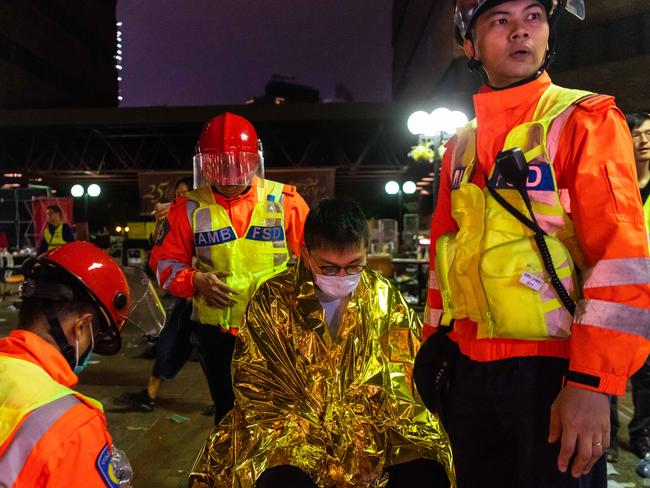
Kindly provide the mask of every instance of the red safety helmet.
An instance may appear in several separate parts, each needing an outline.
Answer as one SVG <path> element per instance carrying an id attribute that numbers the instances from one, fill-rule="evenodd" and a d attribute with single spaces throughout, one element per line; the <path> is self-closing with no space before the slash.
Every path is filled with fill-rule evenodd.
<path id="1" fill-rule="evenodd" d="M 206 184 L 213 185 L 250 185 L 255 175 L 263 179 L 263 160 L 256 130 L 248 120 L 241 116 L 230 113 L 225 113 L 209 120 L 204 126 L 198 141 L 194 163 L 195 188 Z"/>
<path id="2" fill-rule="evenodd" d="M 121 331 L 131 309 L 131 301 L 130 292 L 127 280 L 121 268 L 108 254 L 89 242 L 81 241 L 75 241 L 59 247 L 45 254 L 42 258 L 47 261 L 56 264 L 75 276 L 99 305 L 106 317 L 107 325 Z"/>
<path id="3" fill-rule="evenodd" d="M 117 353 L 121 345 L 120 333 L 131 310 L 131 295 L 125 274 L 114 260 L 105 252 L 88 242 L 76 241 L 59 247 L 25 263 L 23 268 L 26 280 L 21 287 L 21 297 L 26 298 L 34 297 L 54 301 L 72 301 L 75 295 L 70 286 L 78 285 L 90 297 L 90 301 L 95 304 L 98 311 L 100 330 L 95 332 L 95 351 L 100 354 L 109 355 Z"/>

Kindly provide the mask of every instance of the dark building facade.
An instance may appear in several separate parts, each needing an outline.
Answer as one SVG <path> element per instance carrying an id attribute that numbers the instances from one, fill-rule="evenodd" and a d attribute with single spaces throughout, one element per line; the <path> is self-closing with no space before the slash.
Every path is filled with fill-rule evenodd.
<path id="1" fill-rule="evenodd" d="M 550 70 L 553 80 L 561 85 L 615 95 L 620 108 L 627 111 L 650 108 L 647 85 L 650 74 L 650 3 L 646 0 L 586 0 L 587 18 L 581 22 L 567 14 L 563 17 L 559 32 L 556 58 Z M 463 109 L 471 113 L 471 95 L 480 86 L 478 74 L 468 72 L 463 51 L 456 45 L 453 35 L 453 0 L 393 0 L 393 96 L 395 100 L 420 100 Z"/>
<path id="2" fill-rule="evenodd" d="M 116 0 L 3 0 L 0 5 L 0 108 L 44 108 L 116 106 L 118 93 L 116 62 Z"/>

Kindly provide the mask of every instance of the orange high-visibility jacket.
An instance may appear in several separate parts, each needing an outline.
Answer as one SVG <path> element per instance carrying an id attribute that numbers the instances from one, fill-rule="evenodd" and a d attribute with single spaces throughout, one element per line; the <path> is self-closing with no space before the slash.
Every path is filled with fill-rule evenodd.
<path id="1" fill-rule="evenodd" d="M 99 411 L 82 402 L 78 402 L 57 419 L 41 437 L 26 456 L 23 466 L 15 481 L 14 488 L 37 488 L 100 487 L 115 486 L 106 481 L 100 470 L 100 455 L 112 449 L 111 437 L 107 429 L 104 415 Z M 18 330 L 11 332 L 9 337 L 0 339 L 0 355 L 12 357 L 28 361 L 40 367 L 57 382 L 68 387 L 73 387 L 77 382 L 77 377 L 59 351 L 40 337 L 28 331 Z M 0 459 L 17 444 L 12 444 L 21 434 L 20 429 L 16 429 L 0 448 Z M 26 415 L 21 424 L 26 422 L 30 415 Z"/>
<path id="2" fill-rule="evenodd" d="M 585 260 L 583 272 L 598 268 L 606 278 L 596 285 L 583 289 L 583 300 L 598 301 L 603 307 L 590 316 L 592 323 L 573 323 L 571 337 L 566 340 L 531 341 L 507 339 L 476 339 L 476 324 L 468 319 L 457 320 L 450 337 L 457 342 L 462 353 L 477 361 L 491 361 L 520 356 L 549 356 L 569 359 L 568 383 L 599 392 L 622 395 L 628 378 L 644 363 L 650 351 L 650 262 L 642 209 L 638 195 L 632 140 L 623 115 L 615 105 L 612 97 L 598 96 L 579 101 L 562 130 L 553 164 L 560 194 L 567 191 L 570 199 L 570 213 Z M 552 82 L 546 72 L 537 79 L 519 87 L 498 91 L 485 87 L 473 98 L 477 120 L 477 157 L 479 168 L 472 182 L 484 188 L 484 175 L 489 174 L 510 130 L 519 125 L 531 121 L 542 93 Z M 442 234 L 459 231 L 451 213 L 450 158 L 452 152 L 449 148 L 443 158 L 438 199 L 431 227 L 431 273 L 434 272 L 435 242 Z M 432 277 L 427 306 L 432 312 L 425 317 L 424 336 L 433 333 L 438 324 L 433 323 L 442 308 L 442 299 Z M 633 270 L 617 269 L 621 261 L 639 266 Z M 630 311 L 640 319 L 631 324 L 622 317 Z M 625 278 L 626 270 L 635 279 Z"/>
<path id="3" fill-rule="evenodd" d="M 192 208 L 190 200 L 184 197 L 176 199 L 163 223 L 149 262 L 150 267 L 156 274 L 159 284 L 173 295 L 180 297 L 190 297 L 197 291 L 192 283 L 192 276 L 197 270 L 191 266 L 194 255 L 194 238 L 188 208 Z M 303 227 L 309 209 L 303 198 L 297 193 L 294 186 L 284 184 L 282 200 L 285 218 L 285 228 L 287 243 L 293 253 L 299 255 L 303 237 Z M 217 192 L 213 192 L 217 203 L 225 209 L 239 237 L 244 235 L 250 221 L 253 210 L 257 204 L 257 193 L 250 190 L 234 198 L 228 198 Z"/>

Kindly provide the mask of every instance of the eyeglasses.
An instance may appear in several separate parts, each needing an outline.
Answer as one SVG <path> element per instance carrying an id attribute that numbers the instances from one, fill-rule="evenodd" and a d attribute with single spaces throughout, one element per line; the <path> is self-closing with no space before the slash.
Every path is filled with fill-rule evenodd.
<path id="1" fill-rule="evenodd" d="M 367 265 L 352 265 L 343 267 L 334 265 L 321 266 L 319 265 L 321 271 L 323 275 L 330 276 L 334 276 L 338 274 L 342 269 L 349 275 L 355 275 L 360 273 L 367 268 Z"/>

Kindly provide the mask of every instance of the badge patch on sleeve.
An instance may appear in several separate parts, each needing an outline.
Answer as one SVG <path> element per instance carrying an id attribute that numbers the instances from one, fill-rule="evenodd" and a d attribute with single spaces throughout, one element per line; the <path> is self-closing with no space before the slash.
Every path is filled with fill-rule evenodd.
<path id="1" fill-rule="evenodd" d="M 162 244 L 170 229 L 170 226 L 166 218 L 164 218 L 159 226 L 159 228 L 156 236 L 155 243 L 156 246 L 160 246 Z"/>
<path id="2" fill-rule="evenodd" d="M 120 484 L 111 462 L 111 454 L 109 446 L 107 444 L 102 450 L 99 455 L 96 463 L 97 469 L 108 488 L 119 488 Z"/>

